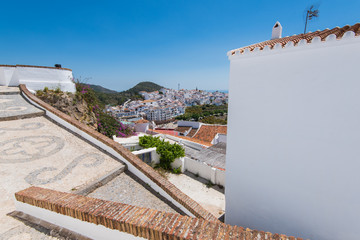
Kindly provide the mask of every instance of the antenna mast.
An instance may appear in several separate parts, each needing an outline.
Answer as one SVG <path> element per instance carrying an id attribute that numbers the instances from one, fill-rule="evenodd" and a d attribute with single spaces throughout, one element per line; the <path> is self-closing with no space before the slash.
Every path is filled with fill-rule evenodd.
<path id="1" fill-rule="evenodd" d="M 319 17 L 319 11 L 318 9 L 314 9 L 313 11 L 314 5 L 312 5 L 309 9 L 308 11 L 307 9 L 306 19 L 304 33 L 305 35 L 307 28 L 307 24 L 308 20 L 311 20 L 316 17 Z"/>

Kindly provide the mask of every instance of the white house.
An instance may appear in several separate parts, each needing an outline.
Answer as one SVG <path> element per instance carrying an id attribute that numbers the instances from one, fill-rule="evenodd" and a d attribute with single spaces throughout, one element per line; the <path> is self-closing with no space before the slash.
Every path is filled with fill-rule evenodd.
<path id="1" fill-rule="evenodd" d="M 73 79 L 72 70 L 70 69 L 58 67 L 29 66 L 29 65 L 0 65 L 0 86 L 19 86 L 19 84 L 26 84 L 27 88 L 32 91 L 45 89 L 43 87 L 47 87 L 50 89 L 54 89 L 59 88 L 63 91 L 70 92 L 75 92 L 75 85 Z"/>
<path id="2" fill-rule="evenodd" d="M 331 29 L 281 38 L 281 26 L 279 22 L 274 28 L 271 40 L 230 51 L 228 55 L 230 61 L 229 112 L 227 143 L 226 178 L 226 223 L 262 230 L 318 240 L 347 239 L 359 239 L 360 233 L 360 173 L 360 79 L 359 74 L 360 50 L 360 24 Z"/>

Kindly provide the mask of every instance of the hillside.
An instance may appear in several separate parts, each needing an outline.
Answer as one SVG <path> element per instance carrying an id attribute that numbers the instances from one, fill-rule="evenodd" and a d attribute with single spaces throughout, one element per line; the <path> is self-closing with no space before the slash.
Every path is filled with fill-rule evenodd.
<path id="1" fill-rule="evenodd" d="M 114 91 L 103 87 L 98 85 L 89 85 L 95 92 L 96 95 L 102 104 L 107 105 L 113 105 L 113 106 L 122 104 L 129 99 L 134 100 L 143 99 L 139 93 L 141 91 L 145 91 L 149 92 L 156 91 L 160 90 L 163 87 L 152 82 L 141 82 L 139 83 L 133 87 L 125 91 L 119 92 Z"/>
<path id="2" fill-rule="evenodd" d="M 108 93 L 117 93 L 117 91 L 111 90 L 103 87 L 99 85 L 88 84 L 95 92 Z"/>
<path id="3" fill-rule="evenodd" d="M 126 91 L 126 92 L 130 92 L 137 93 L 141 91 L 151 92 L 153 91 L 157 91 L 164 87 L 159 85 L 152 82 L 146 81 L 145 82 L 141 82 L 136 85 L 132 88 Z"/>

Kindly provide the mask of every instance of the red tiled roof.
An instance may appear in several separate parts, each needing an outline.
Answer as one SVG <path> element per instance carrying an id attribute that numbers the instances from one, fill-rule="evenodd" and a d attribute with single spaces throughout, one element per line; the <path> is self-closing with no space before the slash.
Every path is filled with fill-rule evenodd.
<path id="1" fill-rule="evenodd" d="M 134 122 L 135 123 L 147 123 L 150 121 L 143 119 L 141 119 Z"/>
<path id="2" fill-rule="evenodd" d="M 187 135 L 187 137 L 193 137 L 198 130 L 198 128 L 192 128 L 192 129 Z"/>
<path id="3" fill-rule="evenodd" d="M 341 39 L 345 32 L 351 31 L 355 33 L 355 37 L 360 35 L 360 23 L 357 23 L 351 26 L 347 25 L 341 28 L 337 27 L 330 29 L 326 29 L 321 31 L 319 30 L 315 32 L 308 32 L 310 33 L 296 35 L 282 38 L 270 40 L 258 43 L 244 47 L 236 49 L 230 51 L 230 55 L 234 55 L 236 51 L 240 51 L 241 54 L 248 48 L 251 52 L 256 48 L 263 50 L 267 45 L 272 49 L 275 45 L 279 43 L 284 48 L 287 43 L 292 42 L 296 46 L 301 40 L 305 40 L 309 43 L 316 37 L 320 37 L 321 41 L 325 41 L 326 37 L 332 34 L 335 34 L 337 39 Z"/>
<path id="4" fill-rule="evenodd" d="M 153 130 L 151 131 L 156 132 L 162 134 L 170 134 L 168 135 L 178 136 L 178 132 L 177 132 L 173 130 L 167 130 L 155 129 L 157 130 Z"/>
<path id="5" fill-rule="evenodd" d="M 198 132 L 193 136 L 193 139 L 197 139 L 202 141 L 207 142 L 211 144 L 211 142 L 218 133 L 222 134 L 226 134 L 227 132 L 227 126 L 217 125 L 206 125 L 202 124 Z"/>
<path id="6" fill-rule="evenodd" d="M 210 140 L 210 142 L 204 141 L 197 139 L 185 136 L 177 136 L 178 138 L 182 138 L 182 139 L 197 143 L 202 144 L 200 145 L 208 146 L 208 147 L 212 145 L 211 142 Z"/>
<path id="7" fill-rule="evenodd" d="M 183 133 L 184 133 L 190 129 L 192 127 L 188 127 L 182 126 L 181 127 L 177 127 L 173 130 Z"/>

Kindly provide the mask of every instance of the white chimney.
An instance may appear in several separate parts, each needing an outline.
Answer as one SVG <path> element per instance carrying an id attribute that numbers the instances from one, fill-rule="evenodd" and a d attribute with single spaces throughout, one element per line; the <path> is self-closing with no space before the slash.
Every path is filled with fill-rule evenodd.
<path id="1" fill-rule="evenodd" d="M 282 37 L 282 28 L 281 24 L 277 21 L 273 27 L 272 31 L 272 35 L 271 39 L 277 39 Z"/>

